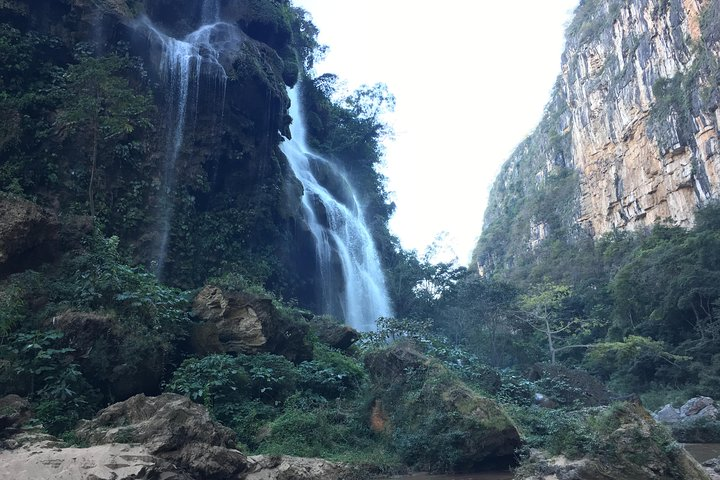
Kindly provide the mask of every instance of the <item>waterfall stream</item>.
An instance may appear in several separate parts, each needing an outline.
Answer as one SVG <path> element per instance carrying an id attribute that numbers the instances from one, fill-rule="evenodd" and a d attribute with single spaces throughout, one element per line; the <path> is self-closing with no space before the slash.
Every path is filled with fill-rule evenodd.
<path id="1" fill-rule="evenodd" d="M 176 182 L 177 161 L 183 146 L 187 121 L 190 114 L 197 114 L 201 82 L 203 78 L 220 93 L 220 105 L 224 104 L 224 99 L 227 81 L 227 74 L 220 60 L 222 53 L 237 49 L 242 41 L 242 35 L 238 27 L 220 20 L 219 0 L 205 0 L 201 7 L 201 26 L 181 39 L 174 38 L 164 33 L 145 16 L 138 20 L 138 29 L 144 31 L 148 37 L 160 43 L 162 50 L 159 64 L 160 78 L 165 84 L 165 91 L 168 92 L 167 133 L 165 156 L 162 168 L 163 175 L 158 208 L 158 239 L 155 256 L 157 276 L 161 275 L 166 260 L 173 213 L 173 194 Z"/>
<path id="2" fill-rule="evenodd" d="M 392 315 L 391 308 L 379 259 L 355 191 L 335 164 L 311 152 L 305 141 L 305 130 L 296 88 L 289 92 L 292 102 L 291 115 L 294 120 L 291 127 L 292 139 L 285 141 L 281 147 L 304 188 L 302 203 L 306 221 L 315 242 L 319 276 L 317 283 L 323 311 L 345 320 L 347 324 L 361 331 L 374 330 L 377 317 Z M 161 276 L 167 256 L 173 215 L 173 199 L 176 183 L 177 162 L 183 148 L 189 121 L 197 115 L 199 99 L 207 84 L 219 91 L 223 105 L 228 76 L 221 61 L 223 55 L 237 51 L 244 36 L 237 26 L 222 21 L 219 0 L 204 0 L 199 11 L 201 25 L 194 31 L 179 39 L 166 34 L 147 17 L 139 18 L 136 27 L 150 40 L 160 45 L 159 72 L 167 94 L 167 134 L 158 209 L 158 238 L 155 256 L 157 276 Z"/>
<path id="3" fill-rule="evenodd" d="M 284 141 L 281 148 L 304 189 L 302 204 L 307 223 L 315 242 L 317 263 L 320 275 L 318 279 L 320 289 L 321 305 L 324 312 L 345 320 L 347 324 L 361 331 L 373 331 L 378 317 L 393 315 L 377 251 L 364 218 L 363 212 L 355 191 L 339 168 L 332 162 L 312 152 L 306 142 L 306 130 L 300 106 L 298 86 L 289 91 L 291 102 L 290 114 L 293 120 L 290 128 L 292 139 Z M 333 181 L 332 193 L 327 184 L 322 184 L 319 177 Z"/>

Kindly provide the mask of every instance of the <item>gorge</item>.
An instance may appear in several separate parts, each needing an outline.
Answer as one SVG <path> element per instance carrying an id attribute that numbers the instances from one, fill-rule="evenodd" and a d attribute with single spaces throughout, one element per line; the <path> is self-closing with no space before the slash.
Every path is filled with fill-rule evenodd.
<path id="1" fill-rule="evenodd" d="M 472 266 L 432 262 L 404 249 L 387 227 L 394 205 L 382 174 L 383 144 L 392 129 L 381 120 L 396 101 L 383 83 L 346 90 L 340 77 L 312 69 L 324 51 L 309 14 L 286 0 L 0 0 L 0 134 L 0 478 L 169 479 L 365 479 L 420 472 L 455 474 L 486 472 L 486 478 L 612 480 L 706 480 L 717 474 L 719 458 L 701 467 L 677 441 L 720 443 L 720 206 L 716 206 L 720 6 L 716 0 L 582 0 L 568 29 L 562 70 L 541 123 L 508 160 L 496 182 Z M 466 210 L 471 220 L 474 205 L 451 205 Z"/>

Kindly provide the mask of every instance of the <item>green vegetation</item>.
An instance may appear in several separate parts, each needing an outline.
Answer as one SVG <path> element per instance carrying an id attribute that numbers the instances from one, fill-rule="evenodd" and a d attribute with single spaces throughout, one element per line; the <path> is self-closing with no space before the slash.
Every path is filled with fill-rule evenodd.
<path id="1" fill-rule="evenodd" d="M 618 431 L 631 420 L 647 420 L 630 403 L 605 407 L 613 394 L 640 394 L 650 407 L 700 394 L 720 397 L 720 207 L 712 204 L 698 213 L 696 226 L 689 230 L 659 225 L 643 233 L 613 233 L 596 242 L 575 224 L 580 178 L 570 163 L 569 113 L 562 88 L 557 85 L 543 121 L 506 166 L 496 187 L 475 259 L 485 275 L 453 264 L 434 264 L 402 249 L 386 225 L 393 208 L 377 168 L 382 160 L 381 140 L 391 133 L 381 118 L 395 100 L 382 83 L 345 93 L 334 75 L 313 76 L 312 64 L 324 52 L 308 14 L 284 1 L 252 0 L 239 24 L 249 36 L 229 71 L 226 118 L 199 109 L 180 155 L 167 272 L 162 282 L 151 272 L 164 140 L 166 91 L 124 40 L 94 44 L 73 11 L 49 29 L 17 19 L 31 15 L 26 8 L 0 18 L 0 112 L 8 120 L 0 126 L 0 192 L 9 199 L 22 198 L 38 204 L 59 220 L 58 255 L 40 267 L 0 278 L 0 392 L 24 395 L 32 402 L 34 417 L 48 432 L 70 438 L 76 422 L 108 404 L 141 393 L 177 392 L 205 406 L 213 417 L 236 431 L 243 452 L 324 457 L 373 467 L 377 473 L 409 468 L 456 472 L 513 460 L 516 424 L 526 445 L 569 456 L 603 456 L 619 463 L 649 461 L 617 450 Z M 397 318 L 380 319 L 377 330 L 341 351 L 320 342 L 322 321 L 315 322 L 312 253 L 298 215 L 300 191 L 277 144 L 288 125 L 286 87 L 300 81 L 312 147 L 341 166 L 360 193 L 384 266 Z M 301 359 L 268 351 L 251 355 L 193 352 L 192 298 L 203 284 L 271 299 L 286 338 L 299 331 L 308 353 Z M 717 61 L 699 47 L 695 69 L 655 84 L 656 105 L 650 115 L 656 132 L 671 116 L 684 125 L 692 118 L 697 76 L 718 77 Z M 581 41 L 604 32 L 618 13 L 618 3 L 584 0 L 568 33 Z M 651 426 L 647 445 L 673 455 L 674 447 L 666 431 Z M 719 15 L 714 5 L 702 17 L 703 34 L 712 39 Z M 711 99 L 718 89 L 712 84 L 698 94 Z"/>

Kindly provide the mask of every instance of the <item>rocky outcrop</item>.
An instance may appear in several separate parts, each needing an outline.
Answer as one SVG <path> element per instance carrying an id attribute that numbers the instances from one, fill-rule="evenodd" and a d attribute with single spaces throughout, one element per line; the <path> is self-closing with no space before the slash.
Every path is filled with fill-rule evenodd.
<path id="1" fill-rule="evenodd" d="M 79 439 L 90 444 L 89 448 L 68 448 L 52 437 L 42 436 L 33 437 L 19 436 L 4 443 L 5 449 L 0 449 L 0 478 L 47 480 L 243 480 L 338 480 L 347 475 L 348 467 L 323 460 L 280 456 L 272 457 L 261 456 L 247 457 L 235 448 L 235 435 L 231 430 L 213 421 L 204 407 L 191 402 L 188 398 L 173 394 L 164 394 L 157 397 L 147 397 L 140 395 L 102 410 L 95 419 L 82 423 L 75 433 Z"/>
<path id="2" fill-rule="evenodd" d="M 55 258 L 58 254 L 60 223 L 55 215 L 31 202 L 20 199 L 0 196 L 0 278 L 5 275 L 40 265 Z"/>
<path id="3" fill-rule="evenodd" d="M 707 472 L 679 445 L 674 442 L 666 430 L 655 422 L 643 407 L 637 403 L 629 402 L 611 409 L 599 422 L 603 425 L 595 431 L 595 444 L 589 449 L 595 452 L 585 458 L 572 460 L 565 457 L 550 457 L 536 450 L 519 470 L 515 478 L 525 480 L 549 480 L 562 479 L 585 480 L 708 480 Z"/>
<path id="4" fill-rule="evenodd" d="M 668 426 L 676 439 L 686 443 L 708 443 L 720 441 L 720 423 L 718 419 L 719 413 L 717 406 L 712 398 L 703 396 L 690 399 L 679 408 L 675 408 L 669 403 L 653 414 L 655 420 Z"/>
<path id="5" fill-rule="evenodd" d="M 400 455 L 420 468 L 460 471 L 477 469 L 487 465 L 506 466 L 513 462 L 515 449 L 520 445 L 519 432 L 497 403 L 476 393 L 448 372 L 442 365 L 417 351 L 411 344 L 401 343 L 367 355 L 365 362 L 371 376 L 376 397 L 369 420 L 373 430 L 392 436 L 395 445 L 402 444 Z"/>
<path id="6" fill-rule="evenodd" d="M 696 208 L 720 197 L 720 179 L 718 87 L 720 48 L 717 32 L 720 27 L 720 6 L 713 0 L 614 0 L 606 2 L 583 0 L 578 7 L 566 34 L 566 49 L 562 58 L 562 71 L 544 117 L 535 132 L 520 145 L 504 166 L 494 185 L 486 215 L 483 234 L 475 258 L 484 270 L 506 266 L 513 254 L 537 248 L 546 238 L 574 239 L 583 232 L 596 238 L 614 229 L 637 230 L 661 220 L 688 227 L 693 225 Z M 559 179 L 573 177 L 568 184 L 558 189 Z M 498 246 L 499 241 L 516 246 Z"/>
<path id="7" fill-rule="evenodd" d="M 695 208 L 720 194 L 720 166 L 718 152 L 717 80 L 713 65 L 720 55 L 720 44 L 704 37 L 702 26 L 710 33 L 717 25 L 701 25 L 703 10 L 717 9 L 717 3 L 705 0 L 636 0 L 629 2 L 609 2 L 607 6 L 584 6 L 577 13 L 587 15 L 591 26 L 579 26 L 577 34 L 568 36 L 568 47 L 564 56 L 563 78 L 572 117 L 572 165 L 581 172 L 582 216 L 578 219 L 599 236 L 615 228 L 636 229 L 667 218 L 682 226 L 692 226 Z M 595 37 L 584 31 L 591 28 L 599 30 Z"/>
<path id="8" fill-rule="evenodd" d="M 610 393 L 602 382 L 587 372 L 577 369 L 572 369 L 559 364 L 538 363 L 533 366 L 528 374 L 528 378 L 543 387 L 547 387 L 542 396 L 547 398 L 541 399 L 536 397 L 536 401 L 540 404 L 546 406 L 548 401 L 559 405 L 567 406 L 575 404 L 592 407 L 610 404 Z"/>
<path id="9" fill-rule="evenodd" d="M 306 341 L 307 326 L 293 321 L 282 316 L 273 305 L 272 300 L 241 292 L 225 292 L 218 287 L 205 286 L 194 299 L 192 315 L 200 321 L 193 329 L 191 340 L 194 351 L 199 354 L 222 353 L 240 353 L 249 354 L 261 352 L 270 352 L 285 356 L 293 362 L 312 359 L 312 348 Z"/>
<path id="10" fill-rule="evenodd" d="M 175 465 L 194 476 L 210 479 L 222 479 L 241 478 L 241 474 L 247 470 L 247 457 L 235 449 L 235 434 L 229 429 L 213 421 L 206 410 L 186 397 L 174 394 L 164 394 L 157 397 L 135 396 L 124 402 L 114 404 L 101 411 L 93 420 L 84 422 L 76 431 L 77 437 L 93 446 L 117 443 L 127 443 L 142 444 L 150 454 Z"/>
<path id="11" fill-rule="evenodd" d="M 117 444 L 96 446 L 87 448 L 58 448 L 42 442 L 22 446 L 13 450 L 0 450 L 0 477 L 10 479 L 63 480 L 106 480 L 151 479 L 153 474 L 161 474 L 165 480 L 195 480 L 190 476 L 177 471 L 167 464 L 165 469 L 158 469 L 158 460 L 150 454 L 146 447 L 138 445 L 123 445 Z"/>
<path id="12" fill-rule="evenodd" d="M 670 404 L 666 405 L 653 414 L 654 418 L 661 423 L 672 424 L 683 422 L 694 422 L 702 419 L 711 420 L 717 420 L 718 414 L 718 410 L 713 399 L 709 397 L 696 397 L 689 400 L 681 407 L 676 409 Z"/>

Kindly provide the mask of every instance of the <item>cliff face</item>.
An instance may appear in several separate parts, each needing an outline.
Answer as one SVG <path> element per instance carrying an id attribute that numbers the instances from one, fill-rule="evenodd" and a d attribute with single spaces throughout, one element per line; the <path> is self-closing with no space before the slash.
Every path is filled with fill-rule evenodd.
<path id="1" fill-rule="evenodd" d="M 0 79 L 0 111 L 8 120 L 0 129 L 0 192 L 28 198 L 63 218 L 88 214 L 88 184 L 93 192 L 96 220 L 106 235 L 118 235 L 137 262 L 152 264 L 162 225 L 162 204 L 172 204 L 167 220 L 169 232 L 167 263 L 164 270 L 167 281 L 186 286 L 201 284 L 206 277 L 230 270 L 273 284 L 293 285 L 287 296 L 302 296 L 304 268 L 294 259 L 312 257 L 309 235 L 301 232 L 300 198 L 302 191 L 279 147 L 290 122 L 286 89 L 298 80 L 304 57 L 308 55 L 307 20 L 286 0 L 217 1 L 219 17 L 227 24 L 233 47 L 216 62 L 225 74 L 222 84 L 204 59 L 199 81 L 188 88 L 184 133 L 173 167 L 167 167 L 169 136 L 176 128 L 177 88 L 163 71 L 163 57 L 170 37 L 181 39 L 200 26 L 205 0 L 9 0 L 0 3 L 0 40 L 4 67 Z M 89 96 L 83 89 L 98 88 L 104 104 L 98 111 L 102 122 L 105 111 L 124 108 L 120 100 L 134 94 L 145 100 L 142 122 L 126 108 L 128 124 L 119 128 L 109 120 L 99 126 L 100 140 L 94 143 L 96 161 L 90 162 L 93 138 L 86 127 L 73 131 L 63 119 L 85 105 L 80 103 Z M 73 73 L 100 81 L 72 83 Z M 75 124 L 81 124 L 90 116 L 81 111 Z M 89 58 L 110 59 L 96 66 Z M 198 56 L 209 57 L 214 53 L 200 49 Z M 100 73 L 88 73 L 90 68 L 106 68 Z M 143 25 L 151 22 L 155 33 Z M 210 40 L 221 41 L 219 32 Z"/>
<path id="2" fill-rule="evenodd" d="M 547 238 L 571 240 L 590 235 L 596 238 L 615 229 L 635 230 L 665 219 L 687 228 L 693 224 L 695 209 L 720 195 L 720 166 L 718 154 L 718 80 L 720 76 L 720 3 L 715 0 L 583 0 L 566 34 L 566 48 L 562 60 L 562 71 L 546 113 L 539 127 L 514 153 L 494 185 L 485 220 L 484 233 L 475 254 L 480 265 L 493 267 L 512 264 L 514 255 L 532 250 Z M 575 186 L 566 185 L 562 192 L 555 191 L 559 178 L 575 177 Z M 540 197 L 555 196 L 543 204 Z"/>

